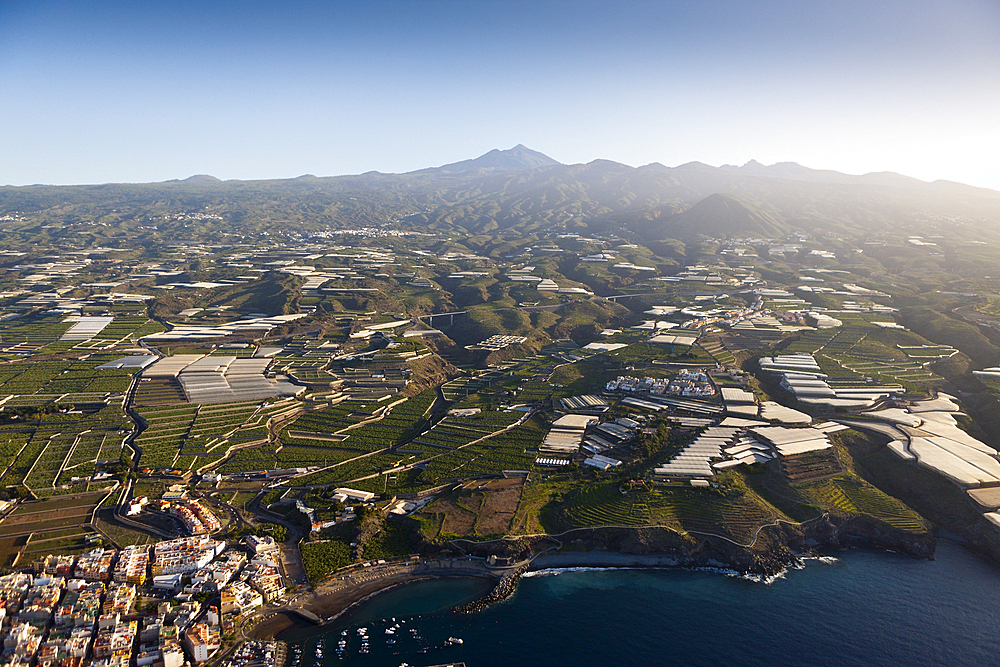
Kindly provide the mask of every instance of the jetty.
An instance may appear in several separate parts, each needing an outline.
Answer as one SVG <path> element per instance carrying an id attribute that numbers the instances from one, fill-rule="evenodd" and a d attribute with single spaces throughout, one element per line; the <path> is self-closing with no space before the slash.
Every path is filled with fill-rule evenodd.
<path id="1" fill-rule="evenodd" d="M 500 578 L 497 584 L 491 592 L 482 598 L 465 605 L 454 608 L 455 613 L 469 614 L 481 611 L 490 605 L 503 600 L 512 595 L 515 590 L 520 577 L 527 571 L 527 565 L 523 565 L 512 571 L 505 572 Z"/>

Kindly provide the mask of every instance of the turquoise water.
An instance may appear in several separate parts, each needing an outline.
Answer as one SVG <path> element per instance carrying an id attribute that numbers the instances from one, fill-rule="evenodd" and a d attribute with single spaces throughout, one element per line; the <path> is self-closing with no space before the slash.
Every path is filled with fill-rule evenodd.
<path id="1" fill-rule="evenodd" d="M 827 561 L 813 560 L 767 585 L 716 573 L 675 570 L 623 570 L 545 573 L 523 579 L 514 597 L 477 615 L 460 616 L 445 610 L 478 594 L 482 581 L 456 579 L 416 583 L 389 591 L 356 608 L 337 629 L 296 629 L 281 638 L 303 648 L 298 667 L 314 667 L 316 643 L 323 641 L 322 667 L 337 665 L 395 667 L 404 662 L 417 667 L 463 660 L 469 667 L 525 665 L 757 665 L 771 667 L 787 665 L 990 665 L 1000 663 L 1000 570 L 953 543 L 941 541 L 935 561 L 921 561 L 889 553 L 849 552 Z M 370 654 L 360 655 L 359 624 L 368 627 Z M 373 620 L 395 616 L 401 627 L 393 636 L 383 633 L 390 622 Z M 340 659 L 335 650 L 344 628 L 349 631 L 347 649 Z M 451 636 L 463 638 L 463 645 L 438 648 Z M 417 628 L 418 640 L 408 630 Z"/>

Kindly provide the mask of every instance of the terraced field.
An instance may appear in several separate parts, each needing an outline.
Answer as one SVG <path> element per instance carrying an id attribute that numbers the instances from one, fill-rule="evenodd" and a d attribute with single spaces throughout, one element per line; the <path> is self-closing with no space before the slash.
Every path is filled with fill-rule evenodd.
<path id="1" fill-rule="evenodd" d="M 731 366 L 736 364 L 736 358 L 732 352 L 718 339 L 711 339 L 700 341 L 700 347 L 713 357 L 717 361 L 722 364 Z"/>
<path id="2" fill-rule="evenodd" d="M 534 426 L 522 431 L 516 429 L 491 437 L 525 416 L 519 412 L 486 411 L 472 416 L 447 416 L 431 428 L 416 435 L 417 429 L 402 430 L 403 424 L 414 424 L 414 415 L 421 404 L 410 407 L 411 413 L 400 415 L 398 405 L 385 420 L 396 419 L 385 426 L 394 437 L 394 441 L 383 440 L 376 448 L 367 439 L 362 449 L 355 442 L 355 431 L 377 428 L 381 421 L 339 433 L 350 436 L 342 442 L 317 442 L 312 456 L 324 455 L 328 468 L 297 479 L 297 484 L 325 484 L 353 482 L 359 478 L 376 475 L 384 476 L 378 483 L 384 490 L 389 484 L 388 478 L 404 474 L 407 487 L 426 488 L 452 477 L 471 477 L 499 474 L 502 470 L 514 467 L 527 470 L 535 455 L 524 451 L 530 446 L 536 447 L 541 438 Z M 410 479 L 414 473 L 395 470 L 430 458 L 415 479 Z M 291 453 L 303 452 L 308 445 L 298 445 Z M 279 452 L 278 457 L 284 456 L 287 445 Z M 468 444 L 484 438 L 489 438 L 473 445 Z M 342 457 L 339 462 L 333 457 Z"/>
<path id="3" fill-rule="evenodd" d="M 179 453 L 186 439 L 197 414 L 198 406 L 188 405 L 182 407 L 153 410 L 141 410 L 140 414 L 147 424 L 147 428 L 136 440 L 136 444 L 142 452 L 139 465 L 151 467 L 173 467 Z"/>
<path id="4" fill-rule="evenodd" d="M 434 484 L 444 479 L 496 474 L 506 469 L 529 469 L 534 459 L 534 454 L 527 454 L 526 450 L 537 447 L 544 435 L 535 438 L 537 428 L 521 426 L 500 434 L 505 429 L 525 417 L 524 413 L 485 411 L 476 415 L 466 416 L 449 416 L 406 446 L 405 451 L 418 453 L 418 458 L 434 457 L 426 465 L 420 479 L 423 483 Z"/>
<path id="5" fill-rule="evenodd" d="M 907 389 L 914 388 L 921 383 L 938 380 L 938 376 L 926 369 L 922 364 L 954 354 L 955 350 L 946 346 L 900 345 L 904 342 L 911 343 L 921 341 L 920 337 L 908 331 L 879 328 L 863 320 L 856 319 L 847 324 L 816 358 L 825 372 L 836 377 L 861 376 L 872 377 L 882 382 L 903 384 Z M 925 356 L 918 356 L 921 350 L 930 350 Z M 918 355 L 910 354 L 908 350 L 918 350 Z"/>
<path id="6" fill-rule="evenodd" d="M 87 359 L 56 361 L 34 361 L 30 363 L 26 360 L 0 366 L 0 394 L 10 394 L 22 396 L 36 395 L 51 401 L 60 399 L 64 402 L 87 400 L 99 400 L 110 392 L 123 393 L 128 390 L 134 372 L 120 369 L 97 370 L 96 367 L 121 356 L 110 353 L 92 354 Z"/>
<path id="7" fill-rule="evenodd" d="M 551 384 L 535 380 L 530 380 L 522 384 L 520 389 L 516 394 L 515 399 L 519 402 L 530 404 L 546 401 L 552 398 L 553 388 Z"/>
<path id="8" fill-rule="evenodd" d="M 826 345 L 839 333 L 839 329 L 821 329 L 812 331 L 806 331 L 798 335 L 798 337 L 780 351 L 783 354 L 794 354 L 799 353 L 814 354 Z"/>
<path id="9" fill-rule="evenodd" d="M 273 462 L 272 466 L 285 468 L 318 466 L 325 469 L 296 480 L 303 484 L 336 483 L 381 472 L 396 465 L 402 455 L 386 453 L 412 437 L 422 428 L 436 397 L 435 390 L 428 390 L 412 398 L 386 402 L 351 400 L 340 403 L 335 406 L 303 414 L 282 430 L 280 448 L 257 448 L 238 451 L 217 469 L 224 473 L 249 469 L 238 467 L 246 462 Z"/>
<path id="10" fill-rule="evenodd" d="M 638 526 L 649 525 L 645 504 L 637 504 L 634 497 L 622 496 L 616 483 L 610 483 L 584 487 L 570 494 L 565 501 L 566 507 L 560 520 L 570 527 L 613 526 Z"/>
<path id="11" fill-rule="evenodd" d="M 723 494 L 717 491 L 679 487 L 658 488 L 650 490 L 621 493 L 617 482 L 590 485 L 571 491 L 563 500 L 549 505 L 541 513 L 542 524 L 548 532 L 560 532 L 571 528 L 605 526 L 669 526 L 682 531 L 693 531 L 727 535 L 738 541 L 749 541 L 760 526 L 773 521 L 776 516 L 771 508 L 753 494 L 745 492 Z"/>
<path id="12" fill-rule="evenodd" d="M 919 515 L 897 499 L 862 481 L 852 477 L 840 477 L 815 484 L 800 487 L 801 492 L 822 506 L 846 514 L 867 514 L 892 526 L 908 532 L 921 533 L 926 531 L 927 527 Z"/>
<path id="13" fill-rule="evenodd" d="M 258 417 L 259 403 L 243 403 L 203 405 L 199 407 L 194 420 L 183 443 L 175 465 L 182 469 L 199 469 L 222 458 L 234 442 L 267 441 L 267 425 L 261 425 L 262 419 Z"/>
<path id="14" fill-rule="evenodd" d="M 35 315 L 11 321 L 0 327 L 0 340 L 6 348 L 9 344 L 22 343 L 31 343 L 42 344 L 54 342 L 60 338 L 68 329 L 72 327 L 73 323 L 64 321 L 65 317 L 60 315 L 54 316 L 41 316 Z"/>
<path id="15" fill-rule="evenodd" d="M 26 537 L 35 533 L 38 538 L 70 538 L 88 532 L 80 527 L 87 523 L 94 509 L 104 496 L 103 493 L 77 494 L 48 499 L 43 501 L 31 501 L 20 504 L 0 521 L 0 541 L 11 538 Z"/>
<path id="16" fill-rule="evenodd" d="M 153 408 L 187 403 L 183 390 L 178 382 L 171 378 L 141 378 L 134 394 L 134 402 L 136 406 Z"/>
<path id="17" fill-rule="evenodd" d="M 143 451 L 140 465 L 152 467 L 171 467 L 194 470 L 204 468 L 222 459 L 232 447 L 267 443 L 268 438 L 267 423 L 269 417 L 295 407 L 295 403 L 288 401 L 266 406 L 255 402 L 202 405 L 187 404 L 156 409 L 142 409 L 141 414 L 149 426 L 135 442 Z"/>
<path id="18" fill-rule="evenodd" d="M 55 413 L 43 415 L 34 421 L 0 429 L 0 454 L 4 468 L 0 482 L 5 485 L 22 484 L 37 492 L 70 483 L 72 477 L 89 478 L 101 464 L 118 462 L 121 456 L 124 437 L 131 428 L 131 423 L 124 418 L 117 406 L 107 406 L 90 414 L 74 413 Z"/>
<path id="19" fill-rule="evenodd" d="M 213 471 L 224 474 L 231 474 L 248 471 L 272 469 L 277 468 L 276 452 L 277 444 L 271 443 L 262 446 L 240 449 L 233 452 L 222 464 L 215 467 Z"/>

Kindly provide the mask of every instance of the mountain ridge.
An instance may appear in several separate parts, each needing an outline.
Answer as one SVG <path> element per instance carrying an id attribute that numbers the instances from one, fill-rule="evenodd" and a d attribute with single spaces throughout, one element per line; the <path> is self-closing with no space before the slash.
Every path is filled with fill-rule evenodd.
<path id="1" fill-rule="evenodd" d="M 407 229 L 489 236 L 500 232 L 540 233 L 553 230 L 610 231 L 625 228 L 655 239 L 706 236 L 741 236 L 751 232 L 769 237 L 791 229 L 870 234 L 899 230 L 901 225 L 920 220 L 966 220 L 1000 235 L 1000 192 L 945 181 L 925 182 L 888 172 L 854 176 L 787 163 L 712 166 L 695 161 L 671 168 L 656 162 L 636 168 L 603 158 L 583 164 L 563 164 L 520 144 L 505 151 L 495 150 L 470 160 L 402 174 L 371 172 L 355 175 L 247 181 L 225 181 L 203 176 L 151 184 L 0 187 L 0 214 L 35 212 L 40 220 L 57 222 L 69 215 L 118 225 L 123 220 L 144 220 L 187 212 L 211 212 L 227 222 L 219 232 L 246 227 L 313 230 L 386 225 Z M 716 194 L 737 199 L 713 198 L 698 209 L 699 203 Z"/>

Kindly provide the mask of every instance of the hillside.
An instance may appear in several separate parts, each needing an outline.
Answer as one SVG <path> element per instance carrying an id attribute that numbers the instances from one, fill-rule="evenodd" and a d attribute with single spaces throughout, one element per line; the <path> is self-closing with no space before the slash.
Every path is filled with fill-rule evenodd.
<path id="1" fill-rule="evenodd" d="M 712 237 L 755 237 L 774 238 L 785 237 L 793 228 L 777 216 L 735 196 L 723 194 L 712 194 L 689 209 L 670 217 L 659 225 L 659 235 L 682 239 L 691 239 L 699 236 Z"/>

